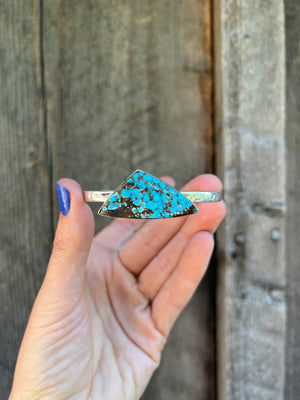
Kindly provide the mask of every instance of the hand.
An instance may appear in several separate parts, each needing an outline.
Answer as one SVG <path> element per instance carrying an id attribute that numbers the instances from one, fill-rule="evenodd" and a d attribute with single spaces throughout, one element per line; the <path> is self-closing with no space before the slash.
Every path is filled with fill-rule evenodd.
<path id="1" fill-rule="evenodd" d="M 216 203 L 198 204 L 199 212 L 194 215 L 166 220 L 152 220 L 144 223 L 140 220 L 117 219 L 94 237 L 94 219 L 90 208 L 83 200 L 82 190 L 76 182 L 69 179 L 62 179 L 59 183 L 69 190 L 71 201 L 70 211 L 67 216 L 60 215 L 52 252 L 45 278 L 34 305 L 25 333 L 18 357 L 10 400 L 59 399 L 139 399 L 152 374 L 159 364 L 161 352 L 174 321 L 188 302 L 205 272 L 213 249 L 213 233 L 225 215 L 225 206 L 223 202 Z M 203 175 L 192 179 L 183 190 L 221 190 L 221 182 L 213 175 Z M 164 178 L 170 183 L 170 178 Z"/>

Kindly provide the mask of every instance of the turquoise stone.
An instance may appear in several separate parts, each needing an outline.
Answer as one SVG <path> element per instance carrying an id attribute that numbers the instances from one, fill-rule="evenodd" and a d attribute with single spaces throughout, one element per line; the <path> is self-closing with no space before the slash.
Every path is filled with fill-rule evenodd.
<path id="1" fill-rule="evenodd" d="M 100 215 L 115 217 L 149 219 L 172 218 L 192 214 L 197 212 L 197 208 L 192 202 L 179 192 L 159 179 L 139 169 L 132 173 L 112 195 L 108 198 L 99 211 Z"/>

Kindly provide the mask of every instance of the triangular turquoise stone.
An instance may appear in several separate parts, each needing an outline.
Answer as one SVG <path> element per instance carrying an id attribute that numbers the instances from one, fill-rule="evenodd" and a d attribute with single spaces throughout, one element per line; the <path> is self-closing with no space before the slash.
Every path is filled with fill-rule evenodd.
<path id="1" fill-rule="evenodd" d="M 102 206 L 99 211 L 100 215 L 113 217 L 136 218 L 148 218 L 152 219 L 161 218 L 168 218 L 182 216 L 192 214 L 197 212 L 197 207 L 188 199 L 179 192 L 167 184 L 155 177 L 147 173 L 137 169 L 133 174 L 129 176 L 126 180 L 108 199 Z"/>

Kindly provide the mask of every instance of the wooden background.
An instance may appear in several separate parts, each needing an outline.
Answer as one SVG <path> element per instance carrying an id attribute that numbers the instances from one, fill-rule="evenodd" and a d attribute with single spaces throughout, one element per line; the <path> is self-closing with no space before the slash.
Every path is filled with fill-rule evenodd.
<path id="1" fill-rule="evenodd" d="M 157 175 L 168 174 L 176 178 L 177 188 L 198 173 L 217 171 L 225 184 L 224 195 L 228 205 L 228 216 L 219 233 L 217 256 L 193 299 L 176 324 L 164 352 L 161 365 L 143 396 L 143 400 L 276 399 L 292 400 L 300 396 L 300 348 L 298 311 L 300 304 L 299 206 L 300 136 L 299 132 L 300 114 L 299 76 L 300 58 L 300 8 L 294 0 L 281 1 L 195 0 L 112 1 L 96 0 L 0 0 L 0 174 L 2 193 L 0 200 L 0 394 L 6 399 L 10 390 L 16 357 L 29 313 L 45 272 L 58 216 L 55 183 L 62 176 L 75 178 L 85 189 L 114 188 L 137 167 Z M 108 220 L 95 216 L 100 230 Z M 280 233 L 280 240 L 271 239 L 273 232 Z"/>

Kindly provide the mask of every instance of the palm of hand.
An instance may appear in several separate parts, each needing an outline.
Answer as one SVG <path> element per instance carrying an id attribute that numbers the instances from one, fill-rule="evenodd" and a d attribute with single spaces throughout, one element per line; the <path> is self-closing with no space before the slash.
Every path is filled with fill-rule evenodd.
<path id="1" fill-rule="evenodd" d="M 155 329 L 151 316 L 149 303 L 139 290 L 135 277 L 121 264 L 115 251 L 94 243 L 91 249 L 82 290 L 66 285 L 63 293 L 57 293 L 51 303 L 44 295 L 42 286 L 37 302 L 42 308 L 49 311 L 27 327 L 31 332 L 29 346 L 36 345 L 43 350 L 43 357 L 27 359 L 27 377 L 33 390 L 37 386 L 36 398 L 75 399 L 138 399 L 159 362 L 159 355 L 164 343 L 164 337 Z M 37 373 L 34 379 L 30 378 L 33 368 Z M 43 330 L 43 334 L 38 336 L 34 333 Z"/>
<path id="2" fill-rule="evenodd" d="M 22 364 L 22 352 L 26 355 L 31 348 L 38 347 L 37 353 L 32 354 L 27 375 L 32 387 L 37 387 L 39 395 L 35 398 L 76 399 L 138 399 L 158 364 L 164 343 L 174 321 L 191 296 L 204 273 L 213 248 L 212 233 L 224 216 L 225 210 L 223 203 L 201 204 L 202 212 L 189 217 L 165 221 L 152 221 L 145 224 L 136 221 L 116 220 L 94 238 L 87 260 L 83 257 L 82 274 L 66 276 L 59 283 L 54 275 L 47 274 L 27 328 L 31 333 L 22 346 L 19 357 Z M 208 176 L 195 178 L 184 190 L 198 190 L 199 183 L 203 187 Z M 220 183 L 215 181 L 206 190 L 220 190 Z M 48 311 L 35 318 L 35 308 Z M 37 373 L 31 374 L 33 367 Z M 44 285 L 47 289 L 45 296 Z"/>
<path id="3" fill-rule="evenodd" d="M 89 366 L 90 373 L 85 384 L 90 383 L 89 387 L 91 398 L 99 398 L 120 399 L 120 393 L 124 399 L 138 399 L 142 393 L 153 372 L 159 363 L 160 354 L 166 339 L 156 328 L 151 313 L 150 303 L 140 290 L 136 278 L 121 262 L 117 254 L 114 250 L 106 248 L 99 244 L 93 244 L 87 271 L 87 285 L 85 301 L 87 302 L 90 319 L 90 328 L 88 344 L 88 348 L 92 349 L 92 361 Z M 104 375 L 110 382 L 109 388 L 105 384 Z M 82 328 L 78 334 L 82 335 Z"/>

